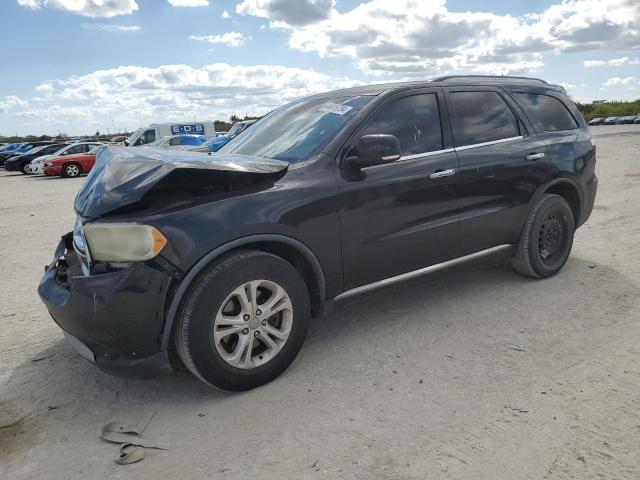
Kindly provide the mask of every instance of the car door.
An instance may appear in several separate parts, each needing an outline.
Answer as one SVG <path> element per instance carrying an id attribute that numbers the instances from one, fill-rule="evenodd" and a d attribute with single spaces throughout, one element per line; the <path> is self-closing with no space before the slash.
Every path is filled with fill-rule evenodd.
<path id="1" fill-rule="evenodd" d="M 450 129 L 441 88 L 412 90 L 387 99 L 373 111 L 343 148 L 338 178 L 344 284 L 345 290 L 415 270 L 453 258 L 457 255 L 459 194 L 457 157 L 451 147 Z M 344 159 L 355 150 L 359 137 L 368 134 L 392 134 L 398 137 L 401 148 L 401 158 L 393 163 L 369 167 L 358 171 L 352 169 Z"/>
<path id="2" fill-rule="evenodd" d="M 543 139 L 535 133 L 515 102 L 501 89 L 489 87 L 451 87 L 445 89 L 451 120 L 453 142 L 460 165 L 460 254 L 464 255 L 502 244 L 515 243 L 528 211 L 529 203 L 540 186 L 549 180 L 550 174 L 547 147 Z"/>

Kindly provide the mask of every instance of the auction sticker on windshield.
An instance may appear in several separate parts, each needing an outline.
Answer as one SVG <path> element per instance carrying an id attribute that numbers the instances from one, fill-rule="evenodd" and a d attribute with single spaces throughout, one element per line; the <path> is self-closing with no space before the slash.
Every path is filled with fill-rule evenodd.
<path id="1" fill-rule="evenodd" d="M 338 104 L 329 102 L 330 103 L 326 103 L 319 107 L 319 111 L 333 113 L 340 115 L 343 115 L 353 109 L 353 107 L 346 105 L 342 104 Z"/>

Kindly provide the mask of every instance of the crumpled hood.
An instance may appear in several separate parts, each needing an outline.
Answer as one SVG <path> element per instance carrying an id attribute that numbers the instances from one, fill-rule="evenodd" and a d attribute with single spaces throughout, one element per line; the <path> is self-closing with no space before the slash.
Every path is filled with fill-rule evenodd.
<path id="1" fill-rule="evenodd" d="M 191 169 L 207 172 L 232 172 L 254 174 L 272 174 L 284 171 L 289 167 L 287 162 L 251 156 L 197 153 L 144 147 L 129 148 L 125 147 L 109 147 L 99 150 L 96 159 L 96 163 L 76 197 L 74 206 L 77 214 L 89 219 L 98 217 L 121 207 L 137 202 L 159 182 L 176 170 Z M 184 183 L 184 190 L 189 189 L 189 185 Z"/>

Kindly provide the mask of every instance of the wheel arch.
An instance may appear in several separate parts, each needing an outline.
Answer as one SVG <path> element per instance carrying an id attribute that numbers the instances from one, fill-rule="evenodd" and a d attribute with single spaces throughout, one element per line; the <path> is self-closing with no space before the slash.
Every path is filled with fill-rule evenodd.
<path id="1" fill-rule="evenodd" d="M 161 349 L 165 350 L 169 347 L 172 331 L 182 302 L 190 286 L 202 271 L 213 262 L 222 256 L 236 250 L 254 249 L 264 251 L 280 257 L 292 264 L 303 276 L 311 299 L 312 316 L 317 317 L 322 315 L 326 302 L 326 283 L 323 269 L 315 254 L 305 244 L 291 237 L 277 234 L 257 234 L 234 240 L 218 247 L 200 259 L 187 273 L 184 278 L 176 288 L 168 308 L 161 341 Z"/>
<path id="2" fill-rule="evenodd" d="M 568 179 L 558 179 L 546 188 L 543 193 L 546 194 L 556 194 L 564 198 L 569 205 L 574 215 L 574 220 L 577 228 L 582 215 L 582 207 L 583 203 L 581 195 L 577 185 L 572 181 Z"/>
<path id="3" fill-rule="evenodd" d="M 569 205 L 574 215 L 575 228 L 577 229 L 581 224 L 584 201 L 584 195 L 581 191 L 577 183 L 572 179 L 563 177 L 555 179 L 541 187 L 534 196 L 531 201 L 526 215 L 522 222 L 520 230 L 520 235 L 526 223 L 526 220 L 533 209 L 540 199 L 545 194 L 556 194 L 564 198 Z"/>

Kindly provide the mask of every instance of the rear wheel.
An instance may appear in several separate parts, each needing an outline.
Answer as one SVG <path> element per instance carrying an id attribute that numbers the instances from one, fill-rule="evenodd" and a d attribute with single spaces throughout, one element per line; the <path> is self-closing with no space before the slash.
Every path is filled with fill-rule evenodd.
<path id="1" fill-rule="evenodd" d="M 564 266 L 570 254 L 574 237 L 575 225 L 572 211 L 566 200 L 562 196 L 545 193 L 530 213 L 520 238 L 513 261 L 514 268 L 521 274 L 536 278 L 544 278 L 554 275 Z"/>
<path id="2" fill-rule="evenodd" d="M 276 378 L 294 361 L 304 341 L 310 315 L 310 302 L 305 283 L 299 272 L 290 264 L 279 257 L 261 251 L 242 251 L 226 257 L 210 267 L 195 281 L 185 300 L 175 332 L 176 345 L 179 356 L 190 371 L 207 383 L 226 390 L 247 390 L 264 384 Z"/>
<path id="3" fill-rule="evenodd" d="M 30 168 L 30 162 L 28 162 L 21 165 L 21 172 L 24 174 L 29 174 L 31 173 Z"/>
<path id="4" fill-rule="evenodd" d="M 70 164 L 66 164 L 63 168 L 63 176 L 69 177 L 71 178 L 79 176 L 81 172 L 79 165 L 78 165 L 74 163 L 68 163 Z"/>

